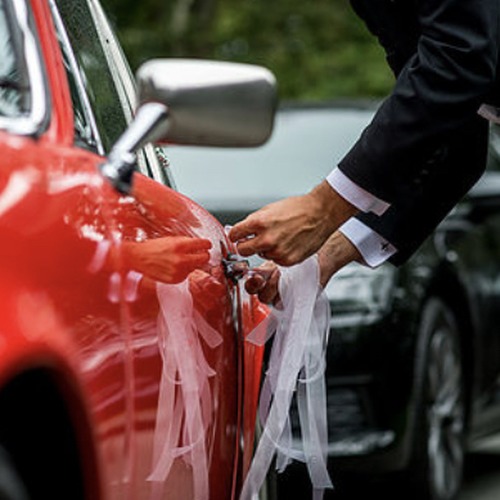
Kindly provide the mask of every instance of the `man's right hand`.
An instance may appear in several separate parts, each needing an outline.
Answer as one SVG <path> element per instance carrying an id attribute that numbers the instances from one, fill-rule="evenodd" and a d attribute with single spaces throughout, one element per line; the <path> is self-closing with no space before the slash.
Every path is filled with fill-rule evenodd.
<path id="1" fill-rule="evenodd" d="M 357 212 L 356 208 L 339 195 L 327 182 L 323 181 L 308 194 L 289 198 L 270 204 L 251 214 L 244 220 L 233 226 L 229 233 L 229 237 L 232 241 L 237 243 L 238 253 L 243 256 L 257 254 L 280 265 L 290 266 L 301 262 L 318 250 L 329 237 L 340 225 Z"/>

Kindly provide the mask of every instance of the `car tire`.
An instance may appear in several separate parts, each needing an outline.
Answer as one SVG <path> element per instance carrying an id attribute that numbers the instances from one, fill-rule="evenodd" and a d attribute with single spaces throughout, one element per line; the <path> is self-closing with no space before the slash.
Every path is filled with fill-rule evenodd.
<path id="1" fill-rule="evenodd" d="M 462 484 L 464 457 L 465 396 L 459 325 L 453 310 L 440 298 L 434 297 L 426 302 L 422 310 L 417 348 L 415 385 L 416 393 L 414 444 L 412 459 L 407 474 L 411 489 L 418 500 L 456 500 Z"/>
<path id="2" fill-rule="evenodd" d="M 0 500 L 28 500 L 30 499 L 25 486 L 11 458 L 4 448 L 0 447 Z"/>

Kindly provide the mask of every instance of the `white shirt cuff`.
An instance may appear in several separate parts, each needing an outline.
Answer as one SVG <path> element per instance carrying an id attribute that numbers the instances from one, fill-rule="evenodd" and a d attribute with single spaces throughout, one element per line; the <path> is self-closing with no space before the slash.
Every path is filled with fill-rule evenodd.
<path id="1" fill-rule="evenodd" d="M 372 212 L 379 216 L 381 215 L 389 208 L 390 204 L 378 198 L 359 186 L 346 176 L 339 168 L 335 168 L 326 178 L 331 187 L 350 203 L 363 212 Z"/>
<path id="2" fill-rule="evenodd" d="M 378 267 L 398 251 L 396 248 L 384 238 L 357 219 L 353 217 L 344 223 L 338 230 L 357 248 L 367 265 L 372 268 Z"/>

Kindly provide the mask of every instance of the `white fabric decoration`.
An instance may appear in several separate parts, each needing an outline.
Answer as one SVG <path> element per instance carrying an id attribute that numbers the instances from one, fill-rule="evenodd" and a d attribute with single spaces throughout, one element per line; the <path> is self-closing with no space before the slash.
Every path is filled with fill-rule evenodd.
<path id="1" fill-rule="evenodd" d="M 209 500 L 209 451 L 206 447 L 207 427 L 212 423 L 214 412 L 213 403 L 214 397 L 208 380 L 217 374 L 208 363 L 203 352 L 202 343 L 213 349 L 220 345 L 223 340 L 222 336 L 208 324 L 206 320 L 194 307 L 188 281 L 177 284 L 167 284 L 157 283 L 157 295 L 161 309 L 158 316 L 158 326 L 160 338 L 160 351 L 163 363 L 160 385 L 156 427 L 154 436 L 153 469 L 147 480 L 153 482 L 151 500 L 163 498 L 163 484 L 166 480 L 176 459 L 182 457 L 187 464 L 191 465 L 193 485 L 193 500 Z"/>
<path id="2" fill-rule="evenodd" d="M 276 469 L 282 472 L 293 459 L 306 462 L 313 488 L 313 500 L 321 500 L 326 488 L 333 488 L 327 469 L 327 448 L 328 442 L 325 376 L 326 350 L 330 321 L 329 301 L 319 284 L 319 269 L 317 257 L 313 256 L 298 265 L 280 269 L 279 291 L 283 307 L 272 309 L 267 336 L 262 336 L 262 328 L 257 327 L 245 340 L 261 345 L 274 334 L 268 369 L 264 380 L 259 403 L 259 416 L 261 420 L 263 431 L 240 495 L 240 500 L 256 500 L 272 461 L 276 455 Z M 300 449 L 293 447 L 289 410 L 295 392 L 299 414 L 302 445 Z"/>

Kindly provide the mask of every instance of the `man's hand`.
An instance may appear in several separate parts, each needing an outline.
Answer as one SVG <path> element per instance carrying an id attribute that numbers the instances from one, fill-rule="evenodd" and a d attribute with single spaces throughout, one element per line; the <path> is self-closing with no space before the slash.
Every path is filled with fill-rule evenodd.
<path id="1" fill-rule="evenodd" d="M 262 303 L 277 306 L 280 300 L 278 286 L 280 275 L 279 267 L 274 263 L 270 261 L 266 261 L 260 266 L 254 269 L 254 274 L 248 278 L 245 284 L 246 291 L 251 294 L 257 294 L 259 299 Z"/>
<path id="2" fill-rule="evenodd" d="M 362 258 L 356 247 L 341 233 L 336 231 L 327 241 L 318 252 L 319 275 L 319 284 L 323 289 L 335 273 L 351 262 L 356 261 L 360 261 Z M 280 300 L 278 284 L 280 277 L 280 272 L 278 266 L 270 260 L 255 269 L 254 275 L 247 279 L 245 286 L 248 293 L 253 294 L 257 294 L 261 302 L 279 307 Z"/>
<path id="3" fill-rule="evenodd" d="M 299 263 L 317 251 L 331 234 L 344 222 L 358 211 L 340 195 L 324 180 L 323 182 L 306 195 L 288 198 L 268 205 L 250 215 L 244 220 L 236 224 L 229 233 L 229 237 L 233 242 L 237 242 L 238 254 L 245 256 L 257 254 L 280 265 L 287 266 Z"/>

